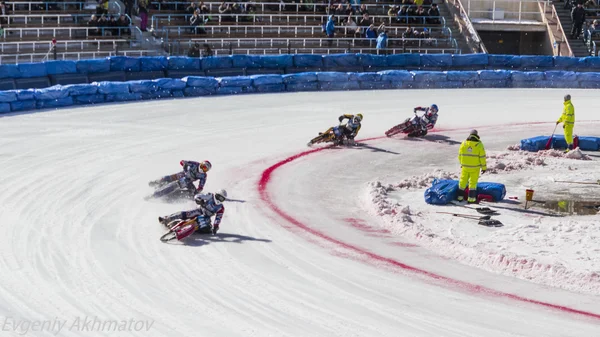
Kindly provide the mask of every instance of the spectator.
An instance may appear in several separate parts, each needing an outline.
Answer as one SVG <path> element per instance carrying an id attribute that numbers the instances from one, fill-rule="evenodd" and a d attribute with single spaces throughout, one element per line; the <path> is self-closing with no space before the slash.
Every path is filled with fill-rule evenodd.
<path id="1" fill-rule="evenodd" d="M 118 27 L 122 27 L 121 31 L 119 35 L 130 35 L 130 29 L 128 28 L 122 28 L 124 27 L 128 27 L 130 26 L 130 22 L 128 18 L 124 15 L 120 15 L 119 19 L 117 21 L 117 25 Z"/>
<path id="2" fill-rule="evenodd" d="M 433 5 L 433 1 L 431 0 L 424 0 L 423 2 L 423 6 L 431 6 Z"/>
<path id="3" fill-rule="evenodd" d="M 572 25 L 571 38 L 576 39 L 578 38 L 582 30 L 583 23 L 585 22 L 585 15 L 586 17 L 585 9 L 583 8 L 581 3 L 577 3 L 577 7 L 573 8 L 572 12 L 571 13 Z"/>
<path id="4" fill-rule="evenodd" d="M 432 24 L 440 24 L 441 22 L 439 18 L 440 16 L 440 12 L 438 6 L 437 8 L 437 4 L 433 4 L 429 10 L 428 12 L 428 16 L 430 17 L 427 21 Z"/>
<path id="5" fill-rule="evenodd" d="M 365 37 L 368 39 L 376 39 L 377 37 L 377 32 L 373 24 L 371 24 L 365 31 Z"/>
<path id="6" fill-rule="evenodd" d="M 202 52 L 202 56 L 204 57 L 213 56 L 214 54 L 214 53 L 210 47 L 206 42 L 203 46 L 204 47 L 204 51 Z"/>
<path id="7" fill-rule="evenodd" d="M 203 1 L 201 1 L 198 6 L 198 7 L 200 10 L 200 14 L 210 14 L 210 12 L 209 8 L 205 5 Z"/>
<path id="8" fill-rule="evenodd" d="M 334 17 L 333 15 L 329 15 L 328 22 L 326 23 L 325 30 L 327 37 L 332 38 L 333 38 L 335 34 L 335 30 Z"/>
<path id="9" fill-rule="evenodd" d="M 350 35 L 356 37 L 356 34 L 358 30 L 360 36 L 360 31 L 358 26 L 354 20 L 353 21 L 352 15 L 349 15 L 347 20 L 345 24 L 346 28 L 346 32 L 345 30 L 346 35 Z"/>
<path id="10" fill-rule="evenodd" d="M 385 50 L 387 46 L 387 41 L 388 37 L 384 26 L 381 30 L 381 32 L 377 38 L 377 43 L 376 48 L 379 55 L 381 51 L 382 52 L 385 53 Z"/>
<path id="11" fill-rule="evenodd" d="M 408 17 L 407 19 L 409 7 L 408 5 L 403 5 L 399 11 L 397 15 L 398 15 L 398 22 L 401 23 L 408 23 Z"/>
<path id="12" fill-rule="evenodd" d="M 190 19 L 190 26 L 192 26 L 191 31 L 195 34 L 206 34 L 206 30 L 203 27 L 207 20 L 200 16 L 200 11 L 198 8 L 194 13 L 192 17 Z"/>
<path id="13" fill-rule="evenodd" d="M 360 21 L 358 25 L 361 27 L 368 27 L 373 24 L 372 20 L 369 18 L 369 14 L 367 13 L 365 13 Z"/>
<path id="14" fill-rule="evenodd" d="M 200 48 L 199 43 L 195 43 L 190 49 L 188 52 L 188 57 L 194 58 L 196 57 L 200 57 Z"/>
<path id="15" fill-rule="evenodd" d="M 148 0 L 139 0 L 138 3 L 138 12 L 141 19 L 140 28 L 141 32 L 145 32 L 147 31 L 148 11 Z"/>
<path id="16" fill-rule="evenodd" d="M 192 2 L 186 9 L 186 13 L 191 14 L 193 15 L 196 11 L 197 7 L 196 3 Z"/>
<path id="17" fill-rule="evenodd" d="M 4 29 L 0 23 L 0 38 L 4 38 Z"/>
<path id="18" fill-rule="evenodd" d="M 8 24 L 9 22 L 8 18 L 4 17 L 7 16 L 8 16 L 9 11 L 4 1 L 1 1 L 0 4 L 0 15 L 3 17 L 0 17 L 0 24 Z"/>
<path id="19" fill-rule="evenodd" d="M 135 3 L 135 0 L 124 0 L 125 8 L 125 14 L 130 16 L 131 18 L 133 14 L 133 7 Z"/>
<path id="20" fill-rule="evenodd" d="M 369 13 L 367 8 L 365 4 L 361 4 L 360 9 L 358 13 L 362 16 L 364 17 L 365 13 L 367 16 Z"/>

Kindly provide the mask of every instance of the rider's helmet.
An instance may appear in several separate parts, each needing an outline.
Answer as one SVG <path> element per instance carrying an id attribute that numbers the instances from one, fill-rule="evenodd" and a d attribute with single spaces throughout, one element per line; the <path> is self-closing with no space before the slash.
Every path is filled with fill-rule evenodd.
<path id="1" fill-rule="evenodd" d="M 225 201 L 227 197 L 227 193 L 226 190 L 222 189 L 221 189 L 214 194 L 214 201 L 216 205 L 218 205 Z"/>
<path id="2" fill-rule="evenodd" d="M 439 110 L 437 105 L 436 104 L 432 104 L 429 110 L 430 113 L 437 114 L 437 113 Z"/>
<path id="3" fill-rule="evenodd" d="M 363 119 L 363 115 L 359 113 L 360 114 L 355 115 L 353 118 L 353 123 L 355 124 L 359 124 L 362 120 Z"/>
<path id="4" fill-rule="evenodd" d="M 212 164 L 207 159 L 199 164 L 200 169 L 204 172 L 206 173 L 207 172 L 212 168 Z"/>

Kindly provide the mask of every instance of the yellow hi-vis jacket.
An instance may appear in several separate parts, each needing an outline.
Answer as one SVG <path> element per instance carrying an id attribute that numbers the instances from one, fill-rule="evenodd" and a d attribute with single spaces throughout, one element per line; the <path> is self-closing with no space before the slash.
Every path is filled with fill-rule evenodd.
<path id="1" fill-rule="evenodd" d="M 559 122 L 557 123 L 563 122 L 565 126 L 569 125 L 573 126 L 575 122 L 574 106 L 570 100 L 564 102 L 564 107 L 563 112 L 561 116 L 557 122 Z"/>
<path id="2" fill-rule="evenodd" d="M 487 170 L 486 155 L 485 149 L 478 136 L 472 134 L 467 140 L 463 141 L 459 149 L 459 155 L 458 157 L 460 164 L 464 170 L 474 172 L 481 170 Z"/>

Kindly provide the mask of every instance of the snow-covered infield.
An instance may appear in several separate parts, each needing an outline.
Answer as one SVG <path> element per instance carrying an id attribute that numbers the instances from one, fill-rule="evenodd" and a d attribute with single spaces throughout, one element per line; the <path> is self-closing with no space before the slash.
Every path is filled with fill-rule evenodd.
<path id="1" fill-rule="evenodd" d="M 444 212 L 479 215 L 476 210 L 454 205 L 438 206 L 426 204 L 423 197 L 424 190 L 429 187 L 434 179 L 457 179 L 459 173 L 436 169 L 418 176 L 409 177 L 394 183 L 374 181 L 367 184 L 368 211 L 383 218 L 381 225 L 391 232 L 413 240 L 439 254 L 482 269 L 546 285 L 585 293 L 600 294 L 600 250 L 598 243 L 600 228 L 600 215 L 582 216 L 566 216 L 535 206 L 524 213 L 525 189 L 535 189 L 534 200 L 561 200 L 555 180 L 585 180 L 595 176 L 597 167 L 590 157 L 577 149 L 567 154 L 556 150 L 543 151 L 535 153 L 520 151 L 518 146 L 508 146 L 507 151 L 493 152 L 488 150 L 488 171 L 479 180 L 501 182 L 507 186 L 507 198 L 501 203 L 487 203 L 471 207 L 490 207 L 501 214 L 492 218 L 502 221 L 504 227 L 494 228 L 480 226 L 477 221 L 436 212 Z M 584 187 L 562 184 L 560 188 L 563 195 L 594 195 L 586 192 Z"/>

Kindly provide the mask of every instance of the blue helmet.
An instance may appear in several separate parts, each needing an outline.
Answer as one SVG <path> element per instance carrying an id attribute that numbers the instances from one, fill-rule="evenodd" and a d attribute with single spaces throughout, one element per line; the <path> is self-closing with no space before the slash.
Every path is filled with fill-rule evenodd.
<path id="1" fill-rule="evenodd" d="M 430 108 L 431 111 L 432 109 L 434 113 L 437 113 L 439 110 L 437 105 L 436 104 L 432 104 Z"/>

